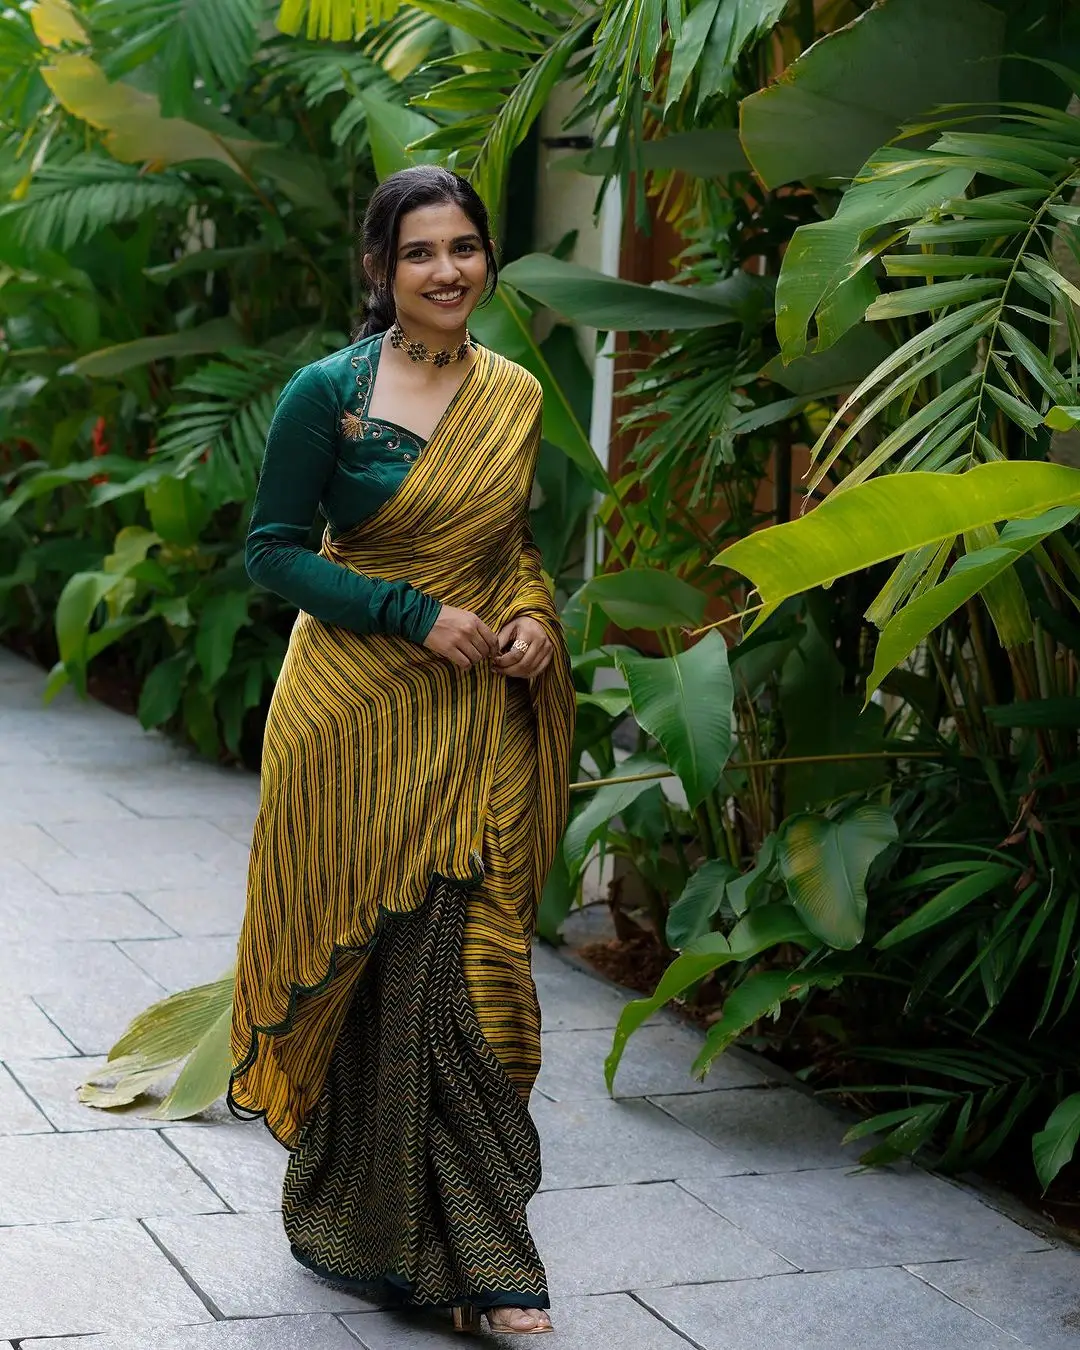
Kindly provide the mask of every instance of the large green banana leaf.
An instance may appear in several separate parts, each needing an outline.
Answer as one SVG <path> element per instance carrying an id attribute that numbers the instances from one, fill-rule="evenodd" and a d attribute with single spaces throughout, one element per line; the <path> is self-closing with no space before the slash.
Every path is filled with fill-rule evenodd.
<path id="1" fill-rule="evenodd" d="M 712 327 L 757 318 L 771 301 L 771 282 L 741 271 L 717 285 L 696 287 L 659 283 L 648 286 L 624 280 L 544 254 L 533 253 L 506 266 L 502 276 L 516 288 L 572 321 L 605 331 L 666 331 Z"/>
<path id="2" fill-rule="evenodd" d="M 616 662 L 626 680 L 635 717 L 641 727 L 658 740 L 683 785 L 690 806 L 698 806 L 718 782 L 731 752 L 733 684 L 724 640 L 714 630 L 689 649 L 671 658 L 651 658 L 626 652 L 619 655 Z"/>
<path id="3" fill-rule="evenodd" d="M 791 902 L 809 932 L 835 949 L 847 950 L 855 947 L 864 935 L 867 904 L 866 879 L 871 863 L 898 835 L 893 815 L 884 807 L 864 805 L 838 821 L 809 813 L 788 818 L 777 842 L 777 863 Z"/>
<path id="4" fill-rule="evenodd" d="M 990 101 L 997 95 L 998 63 L 1005 23 L 1001 10 L 975 0 L 880 0 L 849 24 L 816 41 L 784 71 L 783 77 L 742 101 L 740 111 L 742 143 L 755 170 L 769 188 L 797 180 L 852 177 L 873 152 L 892 139 L 901 125 L 946 103 Z"/>
<path id="5" fill-rule="evenodd" d="M 606 473 L 600 462 L 561 382 L 557 380 L 540 346 L 533 335 L 530 315 L 527 307 L 509 284 L 500 284 L 489 304 L 475 310 L 470 319 L 470 328 L 483 343 L 500 354 L 521 364 L 540 381 L 544 392 L 544 437 L 563 452 L 582 472 L 591 486 L 598 492 L 605 492 L 611 487 Z"/>
<path id="6" fill-rule="evenodd" d="M 671 1000 L 680 996 L 707 976 L 729 964 L 750 961 L 771 947 L 786 943 L 794 943 L 809 949 L 817 944 L 792 908 L 784 904 L 774 904 L 750 911 L 732 930 L 728 937 L 716 932 L 708 933 L 693 943 L 667 968 L 652 996 L 628 1003 L 620 1016 L 614 1035 L 612 1049 L 604 1062 L 607 1090 L 612 1091 L 617 1070 L 629 1038 L 645 1021 Z M 796 981 L 799 976 L 786 972 L 770 972 L 786 981 Z"/>
<path id="7" fill-rule="evenodd" d="M 153 1114 L 162 1119 L 182 1119 L 199 1113 L 221 1097 L 227 1089 L 231 1064 L 229 1038 L 234 979 L 231 971 L 219 981 L 171 995 L 139 1013 L 109 1053 L 108 1062 L 79 1088 L 79 1098 L 86 1105 L 99 1108 L 128 1107 L 179 1071 L 173 1086 Z"/>
<path id="8" fill-rule="evenodd" d="M 963 604 L 981 591 L 1051 533 L 1076 517 L 1078 507 L 1054 508 L 1035 519 L 1009 522 L 1002 531 L 996 545 L 979 549 L 960 558 L 945 579 L 901 608 L 885 626 L 878 641 L 873 670 L 867 682 L 867 701 L 890 672 L 915 650 L 921 642 Z"/>
<path id="9" fill-rule="evenodd" d="M 586 583 L 575 597 L 581 605 L 598 607 L 615 623 L 627 630 L 638 628 L 655 631 L 671 627 L 685 626 L 696 627 L 703 620 L 707 598 L 703 592 L 669 572 L 654 568 L 634 567 L 596 576 Z"/>
<path id="10" fill-rule="evenodd" d="M 749 576 L 763 603 L 752 627 L 756 627 L 787 598 L 929 544 L 938 544 L 971 530 L 1002 521 L 1034 517 L 1056 506 L 1080 506 L 1080 470 L 1052 463 L 998 461 L 978 466 L 962 475 L 916 472 L 875 479 L 833 496 L 802 518 L 763 530 L 729 546 L 712 561 Z"/>
<path id="11" fill-rule="evenodd" d="M 217 318 L 191 328 L 171 333 L 148 336 L 103 348 L 81 357 L 63 372 L 95 378 L 114 377 L 133 369 L 162 359 L 219 353 L 230 347 L 244 346 L 243 333 L 231 318 Z"/>

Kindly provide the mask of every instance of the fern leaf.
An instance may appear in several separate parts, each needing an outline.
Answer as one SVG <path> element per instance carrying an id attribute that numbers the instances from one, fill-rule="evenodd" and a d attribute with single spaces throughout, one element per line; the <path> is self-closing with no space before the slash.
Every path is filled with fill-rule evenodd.
<path id="1" fill-rule="evenodd" d="M 148 210 L 185 209 L 194 199 L 194 193 L 184 178 L 174 173 L 145 174 L 136 166 L 123 164 L 104 156 L 87 154 L 62 165 L 44 165 L 32 179 L 26 197 L 0 208 L 0 215 L 13 216 L 20 241 L 67 250 L 106 227 L 142 217 Z"/>
<path id="2" fill-rule="evenodd" d="M 263 11 L 262 0 L 100 0 L 95 10 L 119 35 L 128 34 L 138 43 L 143 38 L 143 59 L 158 54 L 163 68 L 160 88 L 164 116 L 185 112 L 191 103 L 195 76 L 207 85 L 231 91 L 241 87 L 248 78 L 256 48 Z"/>
<path id="3" fill-rule="evenodd" d="M 172 404 L 163 418 L 154 462 L 201 474 L 207 489 L 233 500 L 250 500 L 255 488 L 259 464 L 278 392 L 297 364 L 261 350 L 236 352 L 231 362 L 211 361 L 177 386 L 177 392 L 204 395 L 200 399 Z"/>

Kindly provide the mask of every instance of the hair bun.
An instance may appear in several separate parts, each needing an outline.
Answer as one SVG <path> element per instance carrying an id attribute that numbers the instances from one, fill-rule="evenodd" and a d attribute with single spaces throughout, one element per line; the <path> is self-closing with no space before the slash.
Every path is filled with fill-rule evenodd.
<path id="1" fill-rule="evenodd" d="M 386 287 L 376 287 L 371 290 L 368 296 L 366 307 L 366 317 L 357 334 L 357 339 L 363 339 L 389 330 L 396 321 L 396 309 L 391 292 Z"/>

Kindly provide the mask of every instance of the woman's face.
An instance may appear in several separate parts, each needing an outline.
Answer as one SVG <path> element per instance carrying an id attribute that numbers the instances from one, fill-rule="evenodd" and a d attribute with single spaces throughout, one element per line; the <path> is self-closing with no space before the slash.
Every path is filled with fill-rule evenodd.
<path id="1" fill-rule="evenodd" d="M 424 329 L 450 333 L 460 332 L 481 298 L 487 279 L 487 262 L 484 243 L 475 225 L 458 204 L 445 202 L 412 210 L 400 218 L 393 291 L 399 321 L 406 333 Z"/>

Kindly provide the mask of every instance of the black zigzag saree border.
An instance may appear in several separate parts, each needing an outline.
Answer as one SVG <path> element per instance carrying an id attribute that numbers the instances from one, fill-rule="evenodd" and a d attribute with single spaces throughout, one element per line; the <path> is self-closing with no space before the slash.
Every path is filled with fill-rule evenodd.
<path id="1" fill-rule="evenodd" d="M 332 1057 L 319 1102 L 288 1161 L 283 1194 L 283 1222 L 296 1259 L 318 1274 L 411 1306 L 437 1307 L 467 1301 L 484 1306 L 549 1306 L 544 1269 L 527 1226 L 526 1205 L 541 1184 L 540 1142 L 526 1103 L 485 1038 L 468 994 L 461 957 L 468 891 L 437 878 L 422 909 L 386 921 L 358 987 Z"/>

